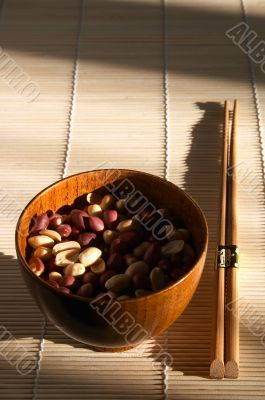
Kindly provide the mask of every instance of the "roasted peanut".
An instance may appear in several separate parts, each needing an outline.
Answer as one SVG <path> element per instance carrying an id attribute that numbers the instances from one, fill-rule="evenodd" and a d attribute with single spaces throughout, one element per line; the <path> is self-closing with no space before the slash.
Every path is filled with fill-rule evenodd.
<path id="1" fill-rule="evenodd" d="M 80 263 L 73 263 L 75 264 L 70 264 L 65 267 L 64 270 L 64 275 L 67 276 L 71 276 L 76 277 L 80 276 L 84 274 L 86 270 L 84 265 Z"/>
<path id="2" fill-rule="evenodd" d="M 40 235 L 45 235 L 49 237 L 55 241 L 56 242 L 61 242 L 61 236 L 57 231 L 53 230 L 45 229 L 46 230 L 42 230 L 38 233 L 40 233 Z"/>
<path id="3" fill-rule="evenodd" d="M 39 247 L 52 247 L 54 244 L 54 240 L 48 236 L 44 235 L 36 235 L 38 236 L 33 236 L 28 239 L 28 241 L 29 245 L 35 249 Z"/>
<path id="4" fill-rule="evenodd" d="M 55 265 L 59 267 L 64 267 L 70 264 L 73 264 L 78 260 L 79 256 L 79 250 L 75 249 L 67 249 L 56 254 L 55 259 Z"/>
<path id="5" fill-rule="evenodd" d="M 103 274 L 101 273 L 105 272 L 106 267 L 105 262 L 102 258 L 100 258 L 93 264 L 92 264 L 90 268 L 93 273 L 98 274 Z"/>
<path id="6" fill-rule="evenodd" d="M 31 257 L 28 263 L 29 267 L 34 274 L 38 276 L 39 276 L 44 272 L 45 268 L 44 264 L 40 258 L 38 257 Z"/>
<path id="7" fill-rule="evenodd" d="M 89 247 L 80 253 L 79 258 L 80 262 L 86 267 L 88 267 L 95 263 L 101 256 L 102 255 L 102 251 L 99 249 L 95 247 Z"/>
<path id="8" fill-rule="evenodd" d="M 52 256 L 52 250 L 50 248 L 46 247 L 39 247 L 34 250 L 33 255 L 34 257 L 38 257 L 42 260 L 44 261 L 48 261 Z"/>
<path id="9" fill-rule="evenodd" d="M 60 252 L 67 250 L 73 249 L 80 250 L 81 248 L 80 244 L 76 241 L 68 241 L 60 243 L 59 243 L 54 246 L 52 250 L 52 253 L 55 255 L 59 253 Z"/>

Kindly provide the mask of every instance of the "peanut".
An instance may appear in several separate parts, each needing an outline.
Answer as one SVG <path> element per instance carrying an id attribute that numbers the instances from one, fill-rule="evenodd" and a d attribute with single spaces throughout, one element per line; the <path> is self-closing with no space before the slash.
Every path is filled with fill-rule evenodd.
<path id="1" fill-rule="evenodd" d="M 99 249 L 95 247 L 89 247 L 80 253 L 79 258 L 80 262 L 86 267 L 88 267 L 95 263 L 101 256 L 102 255 L 102 251 Z"/>
<path id="2" fill-rule="evenodd" d="M 64 267 L 70 264 L 73 264 L 78 260 L 79 256 L 79 250 L 75 249 L 67 249 L 56 254 L 55 259 L 55 265 L 59 267 Z"/>
<path id="3" fill-rule="evenodd" d="M 40 233 L 41 235 L 45 235 L 49 237 L 55 241 L 56 242 L 61 242 L 61 236 L 57 231 L 53 230 L 45 229 L 46 230 L 41 230 Z"/>
<path id="4" fill-rule="evenodd" d="M 36 235 L 38 236 L 33 236 L 28 239 L 28 241 L 29 245 L 35 249 L 39 247 L 52 247 L 54 244 L 54 240 L 48 236 L 44 235 Z"/>
<path id="5" fill-rule="evenodd" d="M 73 263 L 75 264 L 70 264 L 65 267 L 64 270 L 64 275 L 67 276 L 72 276 L 76 277 L 81 276 L 85 273 L 86 270 L 84 265 L 80 263 Z"/>
<path id="6" fill-rule="evenodd" d="M 58 254 L 58 253 L 66 250 L 73 249 L 80 250 L 81 248 L 80 244 L 76 241 L 68 241 L 60 243 L 59 243 L 54 246 L 52 250 L 52 252 L 54 255 Z"/>

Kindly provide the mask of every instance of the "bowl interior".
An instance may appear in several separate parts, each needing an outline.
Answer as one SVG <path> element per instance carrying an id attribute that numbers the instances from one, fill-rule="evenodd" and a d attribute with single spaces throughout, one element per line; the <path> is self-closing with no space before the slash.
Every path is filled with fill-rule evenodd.
<path id="1" fill-rule="evenodd" d="M 16 240 L 17 250 L 26 267 L 27 247 L 27 238 L 32 218 L 48 210 L 57 211 L 64 213 L 76 206 L 83 206 L 86 204 L 85 195 L 90 192 L 97 190 L 101 192 L 110 193 L 113 188 L 113 182 L 116 188 L 119 183 L 121 188 L 129 184 L 130 190 L 134 188 L 144 194 L 148 200 L 154 204 L 157 208 L 166 208 L 171 210 L 190 231 L 198 260 L 206 250 L 207 244 L 207 224 L 204 216 L 200 208 L 188 194 L 173 184 L 153 175 L 141 172 L 130 170 L 123 170 L 107 169 L 86 172 L 71 176 L 63 180 L 59 181 L 45 189 L 33 198 L 32 200 L 26 207 L 21 215 L 17 225 Z"/>

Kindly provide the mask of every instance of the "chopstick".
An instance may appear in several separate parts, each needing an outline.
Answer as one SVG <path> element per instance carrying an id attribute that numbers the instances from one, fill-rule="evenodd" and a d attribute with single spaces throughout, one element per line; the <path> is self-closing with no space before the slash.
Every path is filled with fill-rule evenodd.
<path id="1" fill-rule="evenodd" d="M 238 288 L 237 231 L 237 212 L 236 208 L 237 196 L 236 169 L 236 160 L 237 144 L 236 140 L 238 105 L 237 100 L 234 100 L 231 134 L 229 138 L 229 108 L 228 101 L 225 101 L 224 110 L 223 147 L 222 151 L 221 186 L 219 225 L 219 239 L 218 254 L 216 266 L 216 297 L 215 301 L 212 343 L 212 355 L 210 369 L 210 377 L 221 379 L 225 377 L 230 378 L 237 378 L 239 374 L 239 322 L 238 299 Z M 228 166 L 232 173 L 228 175 Z M 226 296 L 225 293 L 225 285 L 226 287 Z"/>
<path id="2" fill-rule="evenodd" d="M 216 265 L 216 294 L 214 312 L 213 337 L 212 338 L 212 361 L 210 367 L 210 376 L 213 378 L 223 379 L 225 371 L 224 364 L 224 313 L 225 291 L 225 268 L 220 268 Z M 229 118 L 228 102 L 225 100 L 224 111 L 223 138 L 222 156 L 221 173 L 222 173 L 221 180 L 221 195 L 220 200 L 219 223 L 219 246 L 225 246 L 226 242 L 226 214 L 227 192 L 227 178 L 228 156 L 228 140 Z"/>
<path id="3" fill-rule="evenodd" d="M 237 159 L 237 127 L 238 103 L 236 99 L 234 103 L 231 134 L 230 155 L 230 171 L 232 167 L 232 172 L 229 176 L 229 200 L 228 205 L 229 211 L 228 213 L 229 217 L 227 223 L 227 242 L 231 248 L 231 257 L 236 259 L 236 264 L 227 269 L 227 283 L 226 306 L 226 335 L 225 358 L 225 377 L 230 378 L 237 378 L 239 375 L 239 318 L 238 295 L 238 271 L 237 256 L 238 252 L 237 247 L 238 242 L 237 221 L 237 173 L 236 169 Z"/>

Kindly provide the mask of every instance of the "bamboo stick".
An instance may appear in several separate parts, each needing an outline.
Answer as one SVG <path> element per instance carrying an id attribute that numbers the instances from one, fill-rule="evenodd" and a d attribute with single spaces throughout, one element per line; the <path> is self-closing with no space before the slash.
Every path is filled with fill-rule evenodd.
<path id="1" fill-rule="evenodd" d="M 212 359 L 210 367 L 210 377 L 220 379 L 224 378 L 225 369 L 224 368 L 224 313 L 225 291 L 225 268 L 220 268 L 217 266 L 215 274 L 215 281 L 216 295 L 214 309 L 214 319 L 212 339 Z M 228 102 L 225 100 L 224 109 L 223 143 L 222 149 L 221 182 L 220 211 L 219 228 L 219 240 L 218 238 L 219 245 L 224 246 L 226 243 L 226 213 L 227 191 L 227 176 L 228 154 L 228 140 L 229 118 Z"/>
<path id="2" fill-rule="evenodd" d="M 238 296 L 238 268 L 232 267 L 227 269 L 227 284 L 226 307 L 226 335 L 225 358 L 225 377 L 230 378 L 237 378 L 239 375 L 239 319 Z M 233 245 L 237 245 L 238 241 L 237 226 L 237 177 L 236 173 L 237 155 L 237 124 L 238 104 L 236 99 L 234 105 L 231 135 L 230 154 L 230 166 L 232 170 L 229 179 L 229 188 L 230 192 L 229 197 L 229 217 L 227 222 L 228 228 L 228 244 Z"/>

